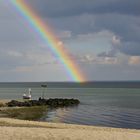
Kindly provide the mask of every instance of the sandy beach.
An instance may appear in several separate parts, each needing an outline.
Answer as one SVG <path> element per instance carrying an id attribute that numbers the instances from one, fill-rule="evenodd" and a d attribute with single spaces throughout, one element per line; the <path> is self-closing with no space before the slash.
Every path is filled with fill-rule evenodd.
<path id="1" fill-rule="evenodd" d="M 0 118 L 0 138 L 3 140 L 50 140 L 140 140 L 140 130 L 128 129 L 115 128 L 103 127 L 88 126 L 82 125 L 76 125 L 60 123 L 37 122 L 33 121 L 27 121 L 14 119 L 4 118 Z"/>

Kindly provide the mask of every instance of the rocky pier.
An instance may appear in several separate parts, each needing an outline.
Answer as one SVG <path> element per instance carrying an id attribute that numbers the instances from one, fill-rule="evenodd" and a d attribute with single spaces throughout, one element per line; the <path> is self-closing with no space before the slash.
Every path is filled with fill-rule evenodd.
<path id="1" fill-rule="evenodd" d="M 17 107 L 15 106 L 20 107 L 24 107 L 39 106 L 43 106 L 45 105 L 51 107 L 56 107 L 54 108 L 59 107 L 65 107 L 78 105 L 80 102 L 78 99 L 69 99 L 57 98 L 51 99 L 52 98 L 48 99 L 43 99 L 35 100 L 23 101 L 23 102 L 15 100 L 12 100 L 9 102 L 7 104 L 8 107 Z"/>

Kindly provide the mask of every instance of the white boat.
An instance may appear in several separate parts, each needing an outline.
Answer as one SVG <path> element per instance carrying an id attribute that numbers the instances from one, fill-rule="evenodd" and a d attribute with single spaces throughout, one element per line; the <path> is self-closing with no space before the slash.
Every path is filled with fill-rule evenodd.
<path id="1" fill-rule="evenodd" d="M 31 91 L 32 93 L 31 88 L 29 88 L 28 91 L 26 89 L 25 92 L 23 95 L 23 99 L 31 99 L 32 95 L 31 97 Z"/>

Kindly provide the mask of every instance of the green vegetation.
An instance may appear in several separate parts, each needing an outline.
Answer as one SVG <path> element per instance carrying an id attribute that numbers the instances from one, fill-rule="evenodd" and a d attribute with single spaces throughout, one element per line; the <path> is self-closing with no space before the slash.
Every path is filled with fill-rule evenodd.
<path id="1" fill-rule="evenodd" d="M 46 112 L 48 107 L 50 108 L 65 107 L 78 105 L 80 102 L 79 100 L 75 99 L 65 99 L 61 98 L 47 99 L 41 99 L 41 98 L 38 100 L 26 100 L 22 101 L 18 100 L 12 100 L 8 102 L 0 102 L 0 117 L 6 117 L 19 119 L 26 120 L 39 120 L 42 116 L 43 118 L 44 113 Z"/>
<path id="2" fill-rule="evenodd" d="M 4 107 L 5 105 L 5 104 L 0 102 L 0 107 Z"/>
<path id="3" fill-rule="evenodd" d="M 30 107 L 14 108 L 8 108 L 1 111 L 2 114 L 5 114 L 6 117 L 17 118 L 15 119 L 30 120 L 37 120 L 42 117 L 47 110 L 47 107 L 45 106 L 32 106 L 34 107 Z"/>

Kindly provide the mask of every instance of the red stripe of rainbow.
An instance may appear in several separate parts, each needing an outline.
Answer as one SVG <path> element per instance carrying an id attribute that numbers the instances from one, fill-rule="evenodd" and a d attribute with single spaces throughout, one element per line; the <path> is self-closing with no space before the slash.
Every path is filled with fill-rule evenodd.
<path id="1" fill-rule="evenodd" d="M 60 59 L 64 66 L 67 72 L 71 79 L 72 80 L 78 82 L 84 82 L 85 80 L 84 76 L 83 75 L 76 64 L 75 63 L 71 58 L 67 51 L 66 52 L 63 45 L 62 47 L 57 43 L 60 42 L 53 34 L 50 30 L 50 29 L 47 25 L 47 24 L 43 22 L 39 16 L 35 13 L 33 9 L 26 4 L 24 0 L 11 0 L 12 3 L 19 12 L 29 23 L 32 27 L 46 43 L 47 45 L 56 56 Z"/>

